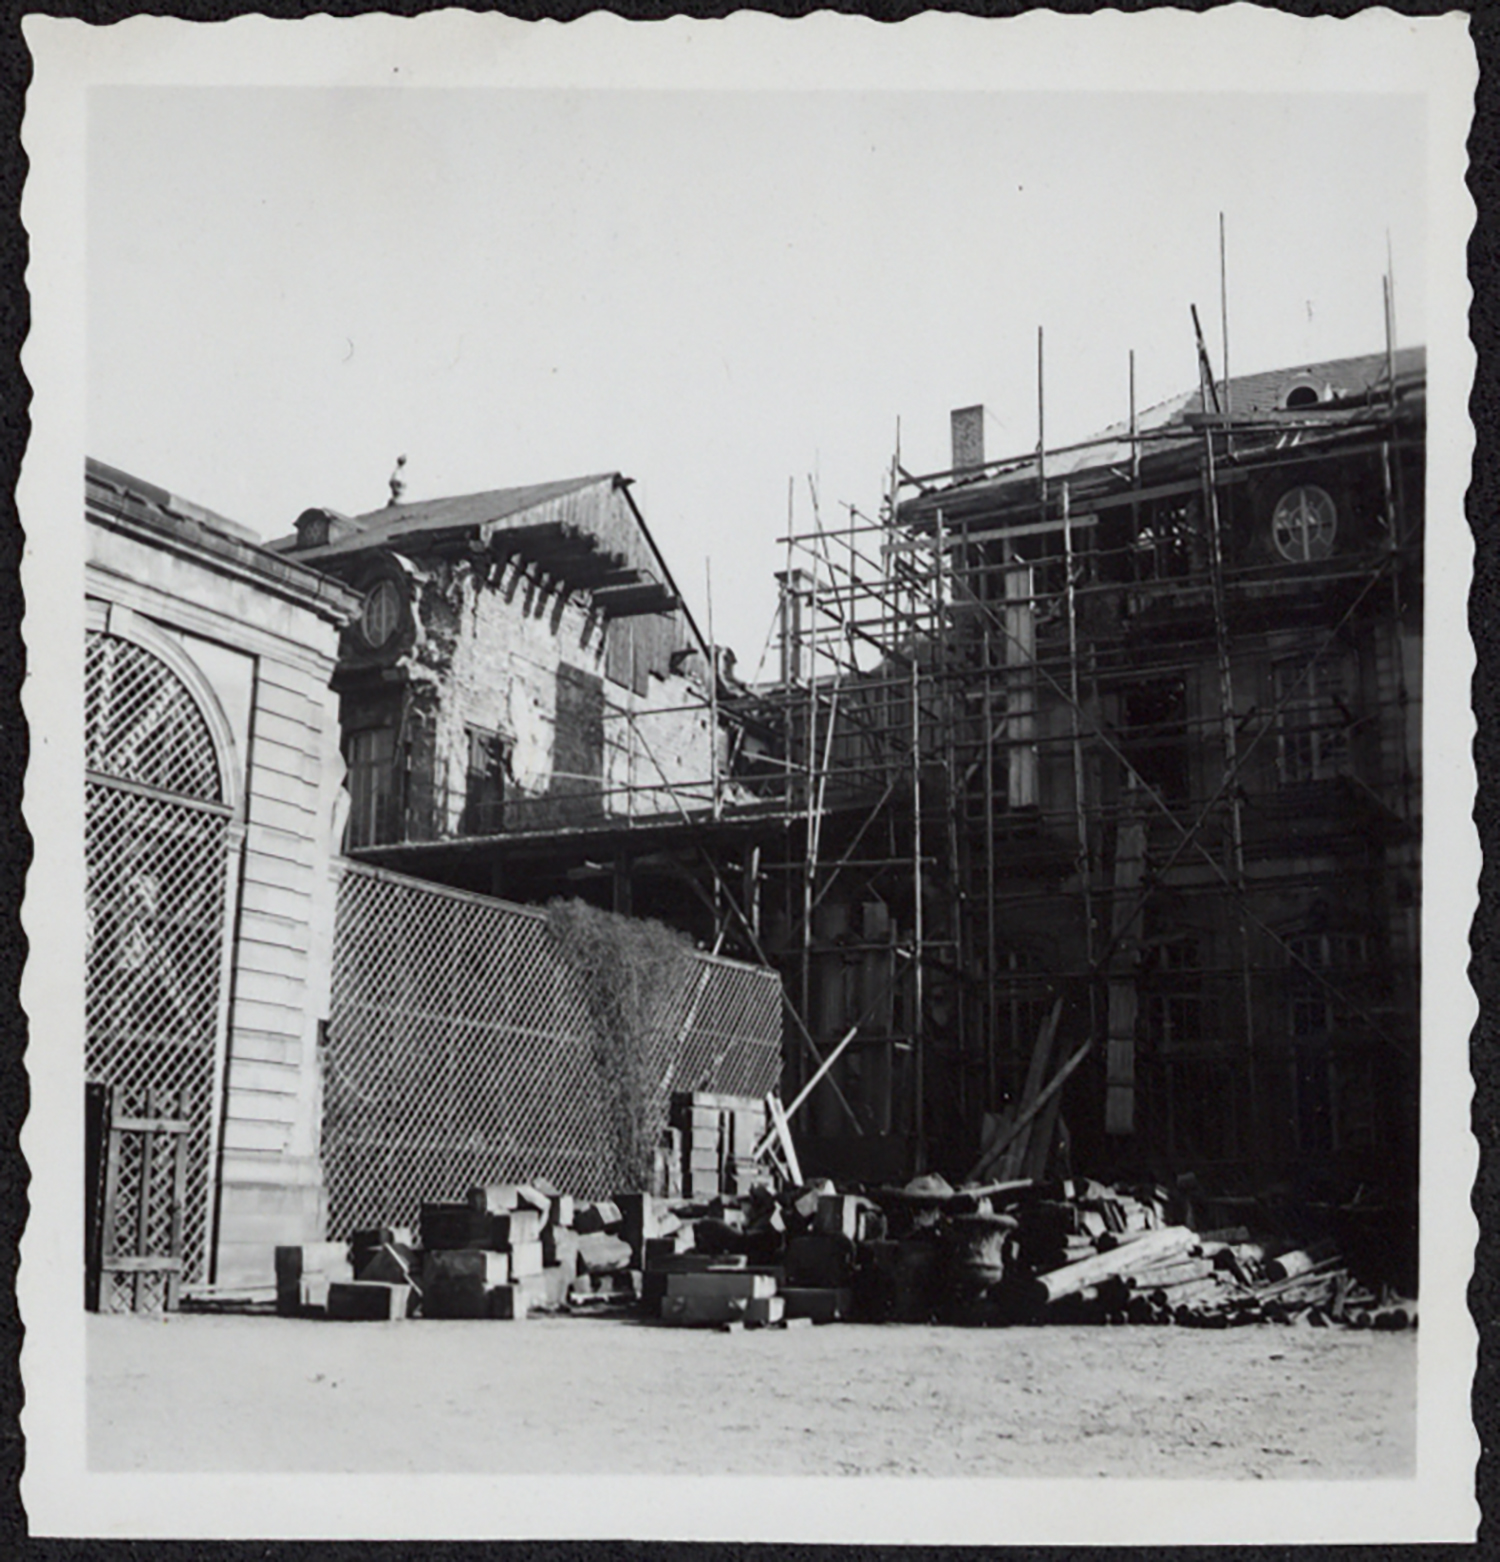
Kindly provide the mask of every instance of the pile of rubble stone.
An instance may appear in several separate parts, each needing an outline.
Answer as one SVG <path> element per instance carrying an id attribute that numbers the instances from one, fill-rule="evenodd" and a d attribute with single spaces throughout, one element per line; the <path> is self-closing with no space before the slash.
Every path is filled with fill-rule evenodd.
<path id="1" fill-rule="evenodd" d="M 1259 1322 L 1398 1329 L 1416 1326 L 1416 1307 L 1357 1277 L 1330 1239 L 1256 1236 L 1244 1227 L 1195 1232 L 1167 1189 L 1113 1187 L 1083 1179 L 1048 1183 L 1026 1179 L 957 1188 L 931 1174 L 898 1187 L 842 1188 L 827 1180 L 694 1199 L 633 1193 L 601 1201 L 575 1200 L 543 1180 L 472 1188 L 463 1201 L 423 1204 L 417 1232 L 395 1226 L 358 1231 L 346 1242 L 277 1249 L 278 1309 L 344 1319 L 453 1318 L 519 1319 L 535 1313 L 641 1313 L 669 1324 L 734 1328 L 845 1321 L 969 1324 L 1130 1323 L 1216 1328 Z"/>

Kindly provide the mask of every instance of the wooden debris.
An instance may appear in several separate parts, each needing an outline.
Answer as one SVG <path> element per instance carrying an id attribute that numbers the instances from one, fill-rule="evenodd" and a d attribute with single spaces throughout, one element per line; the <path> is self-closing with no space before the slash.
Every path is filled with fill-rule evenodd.
<path id="1" fill-rule="evenodd" d="M 1133 1267 L 1140 1267 L 1167 1254 L 1185 1253 L 1196 1243 L 1196 1235 L 1186 1227 L 1171 1227 L 1144 1234 L 1134 1242 L 1033 1277 L 1029 1295 L 1044 1305 L 1102 1280 L 1128 1275 Z"/>
<path id="2" fill-rule="evenodd" d="M 638 1311 L 666 1323 L 737 1329 L 854 1321 L 992 1326 L 1025 1322 L 1221 1328 L 1271 1324 L 1395 1331 L 1416 1327 L 1416 1304 L 1360 1277 L 1307 1208 L 1292 1221 L 1285 1199 L 1211 1198 L 1153 1185 L 1113 1186 L 1088 1178 L 1044 1179 L 1051 1126 L 1039 1140 L 1027 1131 L 1081 1053 L 1056 1068 L 1057 1005 L 1038 1039 L 1027 1093 L 979 1162 L 986 1178 L 957 1188 L 928 1171 L 897 1187 L 843 1186 L 828 1180 L 737 1183 L 736 1153 L 720 1153 L 712 1193 L 690 1199 L 623 1192 L 607 1200 L 577 1200 L 543 1179 L 472 1187 L 464 1200 L 422 1205 L 419 1247 L 397 1227 L 370 1227 L 345 1242 L 277 1250 L 278 1308 L 291 1313 L 324 1306 L 336 1285 L 374 1288 L 339 1292 L 330 1316 L 388 1317 L 394 1304 L 432 1317 L 517 1318 L 548 1310 L 576 1315 Z M 766 1103 L 690 1096 L 679 1103 L 688 1126 L 716 1125 L 720 1152 L 730 1152 L 753 1132 L 784 1138 Z M 1193 1209 L 1201 1208 L 1214 1230 L 1194 1230 Z"/>

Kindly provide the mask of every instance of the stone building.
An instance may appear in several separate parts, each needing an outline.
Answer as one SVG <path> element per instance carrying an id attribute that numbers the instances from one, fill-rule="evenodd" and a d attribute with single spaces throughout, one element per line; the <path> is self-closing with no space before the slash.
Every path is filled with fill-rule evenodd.
<path id="1" fill-rule="evenodd" d="M 1413 1209 L 1417 1155 L 1425 357 L 1414 348 L 1213 381 L 1072 448 L 985 460 L 982 408 L 955 412 L 952 469 L 897 479 L 885 515 L 846 544 L 812 537 L 783 581 L 782 683 L 743 702 L 784 758 L 748 785 L 780 802 L 791 828 L 764 843 L 766 938 L 804 1012 L 815 1043 L 789 1065 L 805 1077 L 821 1051 L 855 1035 L 804 1123 L 803 1165 L 870 1166 L 876 1140 L 891 1147 L 882 1168 L 921 1162 L 960 1176 L 976 1161 L 986 1116 L 1003 1118 L 1034 1082 L 1076 1059 L 1058 1104 L 1081 1170 L 1166 1179 L 1191 1174 L 1222 1190 L 1284 1186 L 1307 1198 Z M 1052 1056 L 1039 1056 L 1044 1018 L 1062 1001 Z"/>
<path id="2" fill-rule="evenodd" d="M 336 698 L 330 688 L 340 629 L 359 611 L 359 600 L 336 581 L 263 549 L 247 529 L 100 462 L 86 466 L 87 1078 L 110 1087 L 128 1112 L 143 1113 L 148 1089 L 186 1108 L 191 1123 L 181 1232 L 185 1282 L 232 1284 L 268 1278 L 273 1245 L 314 1239 L 323 1232 L 317 1027 L 328 1011 L 336 851 L 344 813 Z M 147 1245 L 163 1252 L 173 1215 L 170 1187 L 151 1181 L 141 1205 L 139 1149 L 120 1168 L 118 1247 L 132 1248 L 139 1208 L 147 1208 Z M 117 1305 L 130 1277 L 106 1277 L 103 1306 Z"/>
<path id="3" fill-rule="evenodd" d="M 542 1167 L 601 1177 L 593 1075 L 576 993 L 562 981 L 539 914 L 490 898 L 514 875 L 513 899 L 584 892 L 628 910 L 630 896 L 572 876 L 610 851 L 614 833 L 715 810 L 725 758 L 704 646 L 618 475 L 389 508 L 357 519 L 310 509 L 291 538 L 264 548 L 246 528 L 114 468 L 87 463 L 87 1076 L 90 1083 L 90 1189 L 92 1266 L 103 1308 L 171 1304 L 162 1258 L 180 1224 L 181 1284 L 242 1292 L 271 1284 L 274 1248 L 345 1234 L 352 1211 L 430 1195 L 462 1160 L 473 1177 L 518 1176 Z M 676 1061 L 709 1082 L 764 1089 L 779 1064 L 780 985 L 766 971 L 699 954 Z M 168 1119 L 188 1120 L 184 1196 L 174 1194 Z M 106 1156 L 101 1133 L 105 1091 L 128 1120 Z M 513 871 L 504 853 L 519 841 L 547 872 Z M 467 1048 L 468 1076 L 432 1068 Z M 439 863 L 401 858 L 415 849 L 448 853 Z M 411 876 L 379 872 L 383 851 Z"/>
<path id="4" fill-rule="evenodd" d="M 283 557 L 337 578 L 361 598 L 361 612 L 342 634 L 336 678 L 352 802 L 346 845 L 352 853 L 394 846 L 495 840 L 597 828 L 709 805 L 725 751 L 709 688 L 707 647 L 682 602 L 622 476 L 607 475 L 421 502 L 400 502 L 355 518 L 315 507 L 299 516 L 295 535 L 271 544 Z M 431 875 L 507 894 L 501 841 L 492 851 L 469 846 Z"/>

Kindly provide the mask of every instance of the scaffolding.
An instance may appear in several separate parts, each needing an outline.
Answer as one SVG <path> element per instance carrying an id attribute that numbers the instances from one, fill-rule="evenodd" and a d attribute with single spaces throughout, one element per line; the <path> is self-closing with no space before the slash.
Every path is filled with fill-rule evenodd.
<path id="1" fill-rule="evenodd" d="M 1420 687 L 1425 361 L 1417 348 L 1283 374 L 1214 379 L 1200 335 L 1197 391 L 1138 414 L 1131 363 L 1128 418 L 1090 441 L 1047 446 L 1038 333 L 1038 445 L 1000 460 L 984 458 L 982 408 L 955 412 L 953 465 L 914 476 L 895 453 L 874 516 L 847 504 L 827 523 L 811 482 L 806 526 L 789 506 L 771 683 L 749 688 L 728 674 L 709 638 L 707 686 L 670 710 L 610 697 L 600 710 L 602 772 L 567 776 L 546 798 L 495 797 L 490 818 L 454 790 L 459 837 L 387 847 L 371 859 L 466 887 L 533 898 L 579 892 L 689 928 L 707 947 L 777 966 L 785 981 L 787 1099 L 818 1078 L 797 1125 L 804 1167 L 872 1180 L 973 1164 L 994 1121 L 1068 1059 L 1069 1083 L 1051 1097 L 1035 1136 L 1100 1175 L 1206 1175 L 1223 1185 L 1385 1189 L 1395 1202 L 1415 1189 L 1420 838 Z"/>
<path id="2" fill-rule="evenodd" d="M 779 586 L 780 678 L 735 709 L 777 736 L 752 785 L 781 808 L 783 850 L 760 861 L 775 910 L 774 947 L 815 1050 L 790 1071 L 806 1079 L 829 1045 L 846 1044 L 820 1130 L 904 1139 L 908 1166 L 958 1166 L 975 1154 L 986 1117 L 1020 1094 L 1044 1015 L 1060 997 L 1070 1049 L 1087 1041 L 1093 1054 L 1067 1093 L 1067 1126 L 1090 1145 L 1091 1163 L 1160 1174 L 1210 1166 L 1226 1177 L 1379 1178 L 1397 1162 L 1414 1187 L 1414 1115 L 1390 1103 L 1415 1096 L 1420 793 L 1412 658 L 1420 652 L 1422 373 L 1389 350 L 1355 391 L 1329 386 L 1266 408 L 1207 371 L 1194 402 L 1149 419 L 1130 420 L 1092 441 L 987 462 L 955 412 L 955 468 L 914 477 L 893 459 L 880 512 L 825 526 L 813 492 L 811 527 L 789 531 Z"/>

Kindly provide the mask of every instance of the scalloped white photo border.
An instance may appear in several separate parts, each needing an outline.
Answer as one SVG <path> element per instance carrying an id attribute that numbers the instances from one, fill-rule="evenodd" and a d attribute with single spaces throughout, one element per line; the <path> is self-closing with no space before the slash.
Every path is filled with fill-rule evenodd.
<path id="1" fill-rule="evenodd" d="M 23 980 L 32 1104 L 22 1141 L 33 1181 L 18 1290 L 25 1327 L 24 1497 L 32 1535 L 366 1538 L 608 1538 L 836 1542 L 1122 1544 L 1466 1541 L 1478 1526 L 1473 1480 L 1478 1451 L 1469 1405 L 1476 1337 L 1465 1299 L 1477 1231 L 1469 1200 L 1478 1157 L 1469 1126 L 1468 1042 L 1478 1011 L 1466 972 L 1480 858 L 1473 818 L 1471 648 L 1465 618 L 1473 548 L 1463 509 L 1473 438 L 1466 405 L 1472 377 L 1465 250 L 1475 213 L 1463 179 L 1477 72 L 1465 15 L 1414 18 L 1374 9 L 1342 22 L 1232 6 L 1198 15 L 1172 10 L 1065 17 L 1038 11 L 1005 21 L 930 14 L 893 26 L 823 13 L 794 23 L 743 11 L 722 21 L 633 24 L 600 13 L 563 26 L 454 12 L 281 22 L 255 16 L 209 25 L 140 16 L 106 28 L 32 15 L 22 25 L 36 64 L 23 127 L 32 332 L 23 352 L 35 423 L 19 486 L 28 671 L 23 698 L 32 738 L 24 814 L 36 845 L 22 916 L 31 947 Z M 1093 92 L 1378 92 L 1422 94 L 1427 106 L 1429 460 L 1424 679 L 1424 853 L 1421 1300 L 1416 1475 L 1406 1480 L 1319 1481 L 830 1479 L 97 1474 L 85 1467 L 84 1320 L 78 1274 L 81 1226 L 83 459 L 85 451 L 85 129 L 89 89 L 104 84 L 338 86 L 963 90 Z"/>

